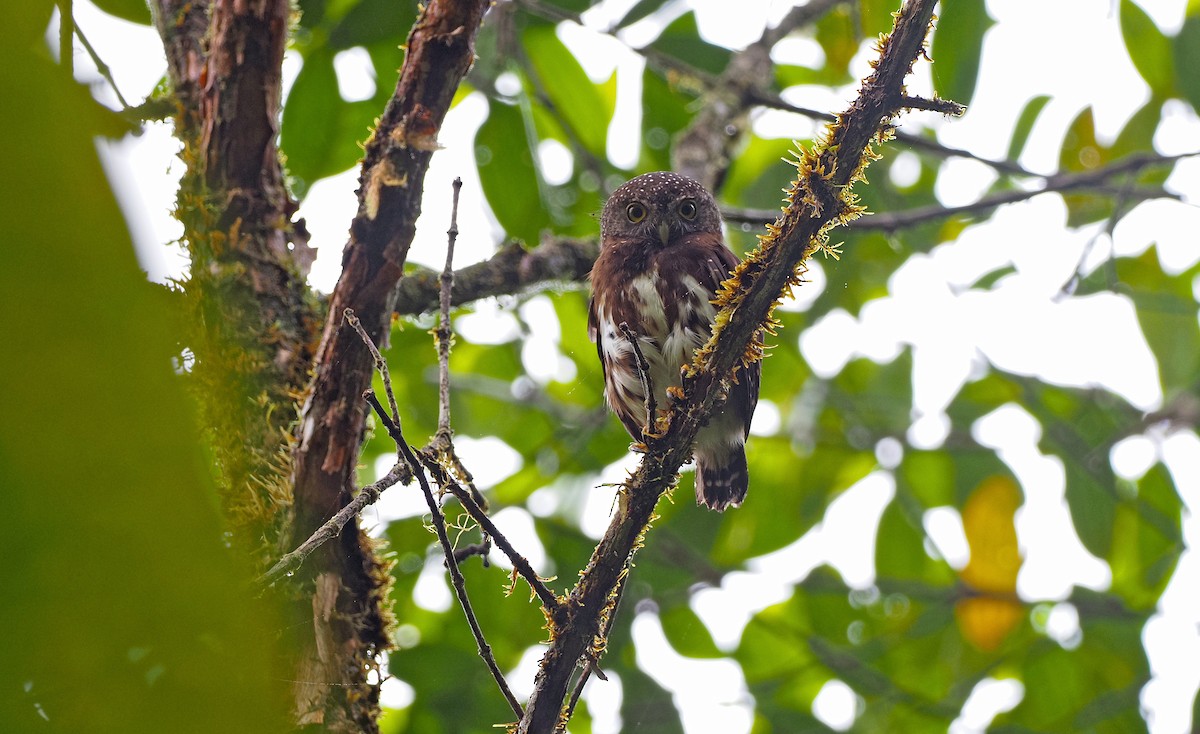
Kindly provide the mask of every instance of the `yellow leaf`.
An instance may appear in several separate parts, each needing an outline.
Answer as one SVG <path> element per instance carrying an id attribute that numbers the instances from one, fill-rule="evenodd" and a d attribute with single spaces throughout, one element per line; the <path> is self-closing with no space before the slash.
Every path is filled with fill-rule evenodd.
<path id="1" fill-rule="evenodd" d="M 964 638 L 981 650 L 987 652 L 995 651 L 1024 615 L 1024 608 L 1019 602 L 1009 599 L 986 596 L 964 598 L 955 605 L 955 616 Z"/>
<path id="2" fill-rule="evenodd" d="M 1015 592 L 1017 576 L 1022 562 L 1018 548 L 1016 531 L 1013 520 L 1015 512 L 1021 503 L 1021 492 L 1010 477 L 994 476 L 983 481 L 969 497 L 963 509 L 963 525 L 970 552 L 970 560 L 961 573 L 962 580 L 979 591 L 1010 595 Z"/>
<path id="3" fill-rule="evenodd" d="M 955 615 L 964 638 L 982 651 L 996 650 L 1024 616 L 1024 608 L 1015 594 L 1016 583 L 1022 560 L 1019 552 L 1013 516 L 1021 503 L 1021 493 L 1013 479 L 1003 476 L 993 476 L 983 481 L 968 498 L 962 512 L 964 531 L 970 550 L 970 560 L 960 574 L 961 580 L 978 594 L 963 599 L 955 605 Z"/>

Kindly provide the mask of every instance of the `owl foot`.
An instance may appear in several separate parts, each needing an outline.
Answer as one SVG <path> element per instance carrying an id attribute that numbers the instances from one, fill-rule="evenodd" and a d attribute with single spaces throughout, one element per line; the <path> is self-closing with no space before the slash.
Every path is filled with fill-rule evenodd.
<path id="1" fill-rule="evenodd" d="M 647 439 L 654 440 L 663 438 L 667 432 L 666 430 L 659 431 L 653 430 L 648 426 L 642 428 L 642 436 Z"/>
<path id="2" fill-rule="evenodd" d="M 683 401 L 685 398 L 685 394 L 683 390 L 680 386 L 673 385 L 667 387 L 665 391 L 668 396 L 669 397 L 676 401 Z"/>

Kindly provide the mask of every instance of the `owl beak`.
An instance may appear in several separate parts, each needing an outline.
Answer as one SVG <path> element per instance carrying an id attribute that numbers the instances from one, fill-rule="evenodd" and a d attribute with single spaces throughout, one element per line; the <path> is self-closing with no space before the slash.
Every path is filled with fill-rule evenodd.
<path id="1" fill-rule="evenodd" d="M 669 239 L 669 223 L 665 221 L 658 222 L 657 230 L 661 243 L 665 247 L 667 246 Z"/>

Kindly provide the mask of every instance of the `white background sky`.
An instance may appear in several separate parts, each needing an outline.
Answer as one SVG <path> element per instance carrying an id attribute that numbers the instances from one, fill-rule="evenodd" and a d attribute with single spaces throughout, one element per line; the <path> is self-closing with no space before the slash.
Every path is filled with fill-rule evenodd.
<path id="1" fill-rule="evenodd" d="M 939 446 L 949 427 L 943 411 L 964 380 L 986 364 L 1071 386 L 1103 385 L 1146 411 L 1162 405 L 1154 359 L 1138 329 L 1130 300 L 1113 294 L 1065 300 L 1056 297 L 1090 243 L 1089 269 L 1112 255 L 1134 255 L 1156 242 L 1165 269 L 1178 273 L 1200 258 L 1200 157 L 1179 162 L 1166 187 L 1184 196 L 1184 202 L 1148 202 L 1131 211 L 1108 238 L 1099 224 L 1070 232 L 1061 198 L 1050 194 L 1003 208 L 990 221 L 968 228 L 957 241 L 913 257 L 893 275 L 887 297 L 867 305 L 857 317 L 835 310 L 801 334 L 790 333 L 817 374 L 834 375 L 855 355 L 887 360 L 906 345 L 913 346 L 915 419 L 907 440 L 916 447 Z M 901 127 L 933 126 L 942 142 L 993 158 L 1003 157 L 1015 119 L 1030 97 L 1051 95 L 1020 160 L 1030 170 L 1051 173 L 1066 126 L 1084 106 L 1093 106 L 1099 138 L 1110 141 L 1149 95 L 1121 43 L 1115 0 L 994 0 L 987 7 L 997 23 L 985 37 L 979 84 L 969 113 L 957 121 L 926 114 L 905 116 Z M 1082 549 L 1063 503 L 1063 465 L 1036 450 L 1041 428 L 1026 412 L 1012 405 L 983 418 L 973 429 L 979 441 L 998 450 L 1028 492 L 1016 526 L 1025 561 L 1017 586 L 1023 598 L 1050 604 L 1048 632 L 1065 645 L 1078 644 L 1078 621 L 1065 599 L 1074 583 L 1104 590 L 1109 569 Z M 786 597 L 794 583 L 822 562 L 831 563 L 853 587 L 871 587 L 874 525 L 895 484 L 881 469 L 836 499 L 823 523 L 792 545 L 728 576 L 722 587 L 698 593 L 692 604 L 723 649 L 732 649 L 751 614 Z M 1192 512 L 1184 511 L 1188 549 L 1144 636 L 1155 677 L 1141 696 L 1155 734 L 1189 731 L 1191 700 L 1200 681 L 1200 565 L 1193 551 L 1200 533 Z M 181 231 L 170 215 L 181 167 L 169 126 L 161 123 L 137 138 L 100 144 L 146 268 L 155 280 L 181 271 L 187 263 L 173 241 Z M 426 198 L 411 259 L 440 265 L 452 178 L 463 177 L 458 266 L 489 257 L 502 234 L 482 201 L 473 159 L 473 134 L 487 113 L 482 98 L 465 99 L 448 117 L 426 183 Z M 683 659 L 667 646 L 656 614 L 644 611 L 633 622 L 641 667 L 677 696 L 688 732 L 748 732 L 751 719 L 750 698 L 738 668 L 730 662 Z M 630 166 L 635 153 L 641 61 L 621 43 L 593 31 L 622 14 L 633 0 L 612 0 L 586 17 L 588 27 L 562 26 L 559 34 L 597 81 L 618 70 L 618 112 L 608 136 L 614 164 Z M 124 96 L 135 103 L 146 96 L 166 71 L 155 32 L 108 17 L 83 0 L 76 0 L 76 21 L 111 69 Z M 735 49 L 750 42 L 791 7 L 786 2 L 694 0 L 630 28 L 624 40 L 638 45 L 652 38 L 656 25 L 693 6 L 706 39 Z M 320 253 L 310 281 L 325 292 L 332 289 L 355 200 L 356 171 L 314 184 L 301 209 Z M 1153 431 L 1120 443 L 1111 457 L 1118 474 L 1136 478 L 1160 458 L 1170 468 L 1188 509 L 1200 503 L 1200 442 L 1194 433 Z M 574 379 L 557 352 L 557 327 L 545 296 L 524 305 L 522 315 L 535 327 L 524 352 L 528 366 L 537 380 Z M 951 732 L 982 731 L 997 711 L 1016 705 L 1020 683 L 988 680 L 978 686 Z M 943 164 L 936 194 L 948 206 L 974 201 L 995 178 L 991 168 L 953 158 Z M 1200 123 L 1191 107 L 1177 101 L 1168 104 L 1154 142 L 1161 154 L 1200 149 Z M 496 439 L 461 439 L 472 470 L 490 487 L 519 468 L 519 456 Z M 935 508 L 925 520 L 938 552 L 959 568 L 968 555 L 960 518 L 953 508 Z M 464 338 L 516 339 L 512 318 L 490 302 L 456 324 Z M 344 98 L 368 98 L 376 82 L 361 49 L 339 54 L 336 65 Z M 817 714 L 834 728 L 850 726 L 857 703 L 850 688 L 834 680 L 818 696 Z M 617 730 L 620 682 L 594 684 L 587 695 L 599 732 Z M 811 121 L 781 112 L 758 114 L 754 128 L 762 136 L 796 138 L 812 135 Z M 856 90 L 801 87 L 787 91 L 789 102 L 819 109 L 842 110 Z M 495 518 L 538 565 L 540 551 L 526 510 L 509 507 Z M 612 491 L 587 487 L 580 511 L 585 531 L 597 535 L 606 526 Z M 1174 34 L 1182 23 L 1186 0 L 1138 0 L 1165 33 Z M 451 602 L 438 564 L 431 564 L 417 590 L 422 603 L 439 609 Z M 378 523 L 423 511 L 401 495 L 387 496 L 368 521 Z M 541 648 L 532 648 L 510 680 L 518 694 L 528 694 Z M 1011 262 L 1016 270 L 987 292 L 961 291 L 981 275 Z M 550 144 L 540 151 L 550 177 L 569 173 L 570 155 Z M 81 48 L 76 51 L 77 74 L 115 104 Z M 817 44 L 797 39 L 779 50 L 792 59 L 820 58 Z M 837 280 L 836 263 L 819 268 L 802 300 Z M 779 413 L 767 404 L 756 415 L 756 433 L 777 430 Z M 385 687 L 386 702 L 402 706 L 411 689 L 398 681 Z M 931 67 L 919 63 L 912 91 L 929 93 Z M 556 500 L 544 492 L 529 502 L 534 511 L 553 511 Z M 895 464 L 898 445 L 878 449 L 883 469 Z M 293 80 L 301 61 L 290 53 L 285 61 L 285 84 Z M 620 478 L 625 466 L 613 466 L 592 484 Z M 865 75 L 869 53 L 858 55 L 851 70 Z"/>

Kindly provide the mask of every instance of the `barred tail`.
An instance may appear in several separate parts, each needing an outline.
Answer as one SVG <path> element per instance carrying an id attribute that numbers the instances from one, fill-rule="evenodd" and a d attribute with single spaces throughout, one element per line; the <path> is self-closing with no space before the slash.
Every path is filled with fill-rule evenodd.
<path id="1" fill-rule="evenodd" d="M 744 447 L 740 445 L 730 446 L 730 451 L 719 456 L 696 455 L 695 487 L 697 502 L 715 511 L 723 511 L 729 507 L 738 507 L 745 498 L 748 488 L 748 471 Z"/>

